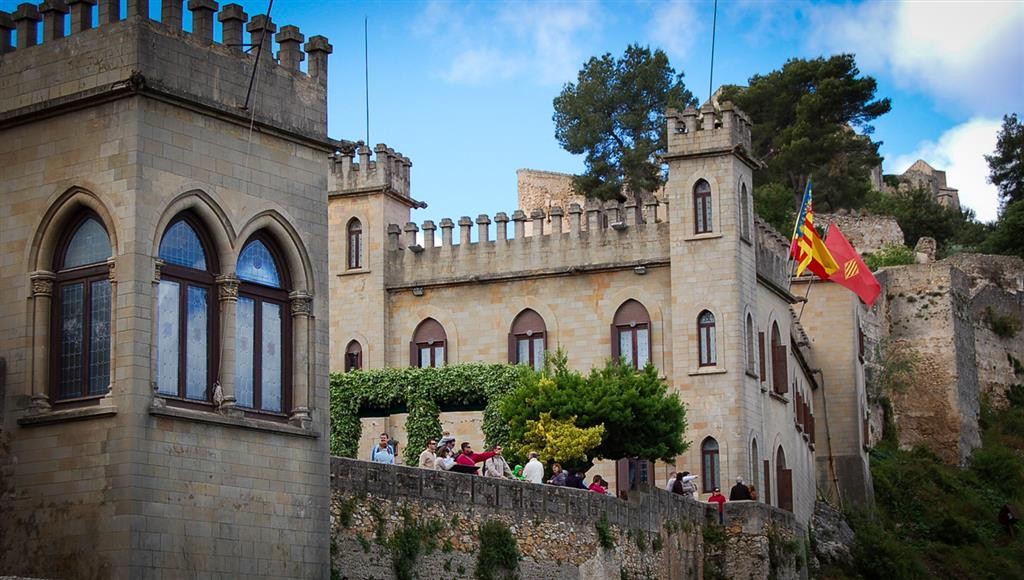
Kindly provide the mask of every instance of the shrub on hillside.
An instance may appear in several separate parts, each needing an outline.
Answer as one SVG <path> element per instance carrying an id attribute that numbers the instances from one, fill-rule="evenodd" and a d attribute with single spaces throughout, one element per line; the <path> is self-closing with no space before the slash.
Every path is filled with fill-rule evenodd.
<path id="1" fill-rule="evenodd" d="M 875 252 L 865 256 L 865 263 L 872 271 L 876 271 L 881 268 L 886 267 L 911 264 L 915 263 L 915 256 L 913 250 L 906 246 L 898 244 L 890 244 Z"/>

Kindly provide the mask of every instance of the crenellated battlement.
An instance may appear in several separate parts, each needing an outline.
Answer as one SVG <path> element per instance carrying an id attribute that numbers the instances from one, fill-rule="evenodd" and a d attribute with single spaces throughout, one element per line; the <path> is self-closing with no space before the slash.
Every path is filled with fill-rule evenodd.
<path id="1" fill-rule="evenodd" d="M 756 239 L 756 271 L 759 276 L 773 283 L 781 288 L 788 288 L 791 266 L 789 260 L 789 240 L 777 231 L 766 221 L 755 215 Z"/>
<path id="2" fill-rule="evenodd" d="M 719 109 L 709 102 L 702 106 L 700 110 L 691 107 L 681 111 L 669 109 L 666 115 L 667 119 L 668 143 L 666 158 L 705 154 L 739 149 L 747 156 L 751 156 L 751 132 L 752 122 L 746 114 L 730 102 L 722 103 Z"/>
<path id="3" fill-rule="evenodd" d="M 669 258 L 669 241 L 666 205 L 652 195 L 639 200 L 632 198 L 623 203 L 590 201 L 583 206 L 573 203 L 566 211 L 558 205 L 547 211 L 538 207 L 528 214 L 520 209 L 509 215 L 503 212 L 495 215 L 463 216 L 456 221 L 446 217 L 437 224 L 429 220 L 420 225 L 410 222 L 404 225 L 392 224 L 387 227 L 389 253 L 387 279 L 387 287 L 395 288 L 544 275 L 563 275 L 594 270 L 635 269 L 640 275 L 647 266 L 666 265 Z M 454 242 L 455 227 L 459 228 L 458 244 Z M 439 227 L 441 243 L 436 246 Z"/>
<path id="4" fill-rule="evenodd" d="M 412 166 L 410 159 L 383 144 L 376 145 L 373 150 L 375 159 L 371 159 L 371 149 L 365 145 L 361 143 L 343 148 L 331 157 L 329 183 L 329 193 L 349 193 L 382 190 L 397 194 L 404 197 L 410 197 L 410 170 Z M 358 163 L 354 160 L 358 155 Z"/>
<path id="5" fill-rule="evenodd" d="M 220 6 L 215 0 L 189 0 L 186 7 L 191 14 L 191 32 L 183 30 L 184 0 L 162 0 L 160 20 L 149 19 L 149 0 L 128 0 L 126 14 L 122 16 L 119 0 L 47 0 L 41 4 L 21 3 L 13 14 L 0 11 L 0 123 L 20 122 L 43 111 L 73 108 L 73 103 L 132 92 L 150 92 L 208 107 L 242 118 L 254 116 L 257 123 L 323 140 L 326 136 L 326 112 L 327 60 L 333 49 L 324 36 L 305 37 L 296 26 L 278 27 L 266 14 L 250 17 L 239 3 Z M 260 82 L 250 92 L 250 80 L 258 54 Z M 214 21 L 221 22 L 222 42 L 214 41 Z M 70 12 L 70 30 L 65 28 L 65 18 Z M 306 71 L 301 70 L 301 62 L 307 61 Z M 247 44 L 243 37 L 243 28 L 248 34 Z"/>

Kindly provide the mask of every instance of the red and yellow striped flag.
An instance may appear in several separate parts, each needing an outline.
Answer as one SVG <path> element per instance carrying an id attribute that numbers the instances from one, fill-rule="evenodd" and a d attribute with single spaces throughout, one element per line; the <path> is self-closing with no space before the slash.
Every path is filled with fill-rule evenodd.
<path id="1" fill-rule="evenodd" d="M 815 228 L 812 197 L 812 184 L 809 177 L 794 229 L 791 246 L 791 254 L 797 261 L 797 276 L 802 275 L 805 270 L 809 269 L 822 279 L 827 279 L 840 268 Z"/>

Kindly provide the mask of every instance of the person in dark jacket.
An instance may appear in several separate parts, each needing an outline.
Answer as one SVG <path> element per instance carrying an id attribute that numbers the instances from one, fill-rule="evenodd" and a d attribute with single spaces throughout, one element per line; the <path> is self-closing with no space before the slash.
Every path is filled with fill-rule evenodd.
<path id="1" fill-rule="evenodd" d="M 746 500 L 753 500 L 749 488 L 744 483 L 742 477 L 736 477 L 736 483 L 732 488 L 730 492 L 729 501 Z"/>
<path id="2" fill-rule="evenodd" d="M 565 486 L 567 487 L 581 489 L 588 489 L 585 483 L 585 479 L 581 473 L 574 471 L 569 471 L 565 481 Z"/>

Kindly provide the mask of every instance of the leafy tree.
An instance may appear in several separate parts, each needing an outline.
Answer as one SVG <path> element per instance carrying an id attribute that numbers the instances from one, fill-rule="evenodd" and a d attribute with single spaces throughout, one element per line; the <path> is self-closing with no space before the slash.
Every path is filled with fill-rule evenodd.
<path id="1" fill-rule="evenodd" d="M 915 188 L 908 191 L 891 194 L 879 192 L 868 208 L 874 213 L 891 216 L 895 218 L 903 232 L 905 244 L 913 248 L 921 237 L 933 237 L 940 248 L 945 249 L 952 245 L 962 248 L 970 249 L 978 245 L 984 240 L 986 233 L 986 226 L 975 221 L 973 210 L 958 210 L 944 206 L 936 202 L 930 191 L 923 188 Z"/>
<path id="2" fill-rule="evenodd" d="M 552 419 L 551 413 L 541 413 L 539 420 L 527 420 L 527 427 L 516 457 L 526 457 L 532 451 L 537 451 L 542 462 L 556 461 L 569 467 L 588 463 L 588 453 L 600 444 L 604 435 L 604 426 L 600 425 L 583 429 L 576 426 L 576 416 L 563 419 Z M 551 387 L 555 386 L 549 377 L 540 380 L 551 382 Z"/>
<path id="3" fill-rule="evenodd" d="M 623 56 L 616 59 L 609 52 L 600 57 L 592 57 L 581 69 L 576 83 L 567 83 L 554 102 L 555 136 L 561 146 L 572 154 L 585 154 L 586 172 L 573 178 L 573 187 L 580 194 L 604 200 L 620 198 L 623 191 L 638 192 L 652 192 L 663 184 L 664 180 L 658 155 L 665 150 L 667 142 L 665 112 L 668 107 L 682 108 L 697 103 L 691 92 L 686 89 L 682 72 L 676 74 L 664 52 L 633 44 L 627 47 Z"/>
<path id="4" fill-rule="evenodd" d="M 868 137 L 873 131 L 870 121 L 890 111 L 890 99 L 875 99 L 876 81 L 871 77 L 861 77 L 852 53 L 808 60 L 792 58 L 779 70 L 749 78 L 749 87 L 724 86 L 721 99 L 733 101 L 751 116 L 754 123 L 752 138 L 753 153 L 767 164 L 755 174 L 755 181 L 762 184 L 775 183 L 788 186 L 796 200 L 801 194 L 809 176 L 813 174 L 816 206 L 820 211 L 861 207 L 870 188 L 870 171 L 881 163 L 877 144 Z"/>
<path id="5" fill-rule="evenodd" d="M 989 182 L 997 186 L 1001 200 L 1004 204 L 1008 204 L 1024 200 L 1024 125 L 1018 121 L 1017 114 L 1003 116 L 1003 124 L 997 138 L 997 144 L 995 152 L 991 155 L 985 156 L 990 168 Z"/>
<path id="6" fill-rule="evenodd" d="M 982 251 L 990 253 L 1013 255 L 1024 258 L 1024 214 L 1024 200 L 1008 203 L 993 231 L 981 246 Z"/>
<path id="7" fill-rule="evenodd" d="M 667 394 L 667 385 L 659 378 L 657 369 L 651 363 L 640 372 L 618 360 L 609 360 L 603 368 L 593 369 L 587 377 L 567 368 L 564 354 L 557 353 L 548 358 L 550 363 L 543 376 L 526 382 L 501 402 L 501 415 L 509 425 L 509 441 L 524 441 L 530 421 L 537 421 L 545 412 L 555 419 L 575 418 L 575 425 L 582 428 L 604 426 L 604 436 L 600 444 L 588 453 L 588 463 L 595 458 L 618 459 L 628 457 L 671 460 L 689 448 L 683 437 L 686 426 L 685 410 L 677 394 Z"/>
<path id="8" fill-rule="evenodd" d="M 787 237 L 791 236 L 796 221 L 796 207 L 792 190 L 786 186 L 776 183 L 769 183 L 764 185 L 756 186 L 754 190 L 754 206 L 756 214 L 773 226 L 777 231 Z"/>

